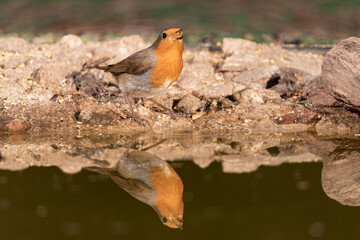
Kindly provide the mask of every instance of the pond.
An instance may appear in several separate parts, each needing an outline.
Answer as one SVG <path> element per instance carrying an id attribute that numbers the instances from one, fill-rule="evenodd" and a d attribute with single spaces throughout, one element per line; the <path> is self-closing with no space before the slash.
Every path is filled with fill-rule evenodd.
<path id="1" fill-rule="evenodd" d="M 360 177 L 360 143 L 358 138 L 340 139 L 326 139 L 310 134 L 294 134 L 252 135 L 232 133 L 212 134 L 195 134 L 185 133 L 172 136 L 138 134 L 133 136 L 97 134 L 74 136 L 47 135 L 43 136 L 3 136 L 0 147 L 0 225 L 1 239 L 136 239 L 212 239 L 227 238 L 283 240 L 288 239 L 360 239 L 359 217 L 360 213 Z M 169 215 L 164 224 L 165 210 L 150 205 L 162 194 L 167 200 L 161 204 L 177 214 Z M 153 170 L 160 167 L 166 169 L 161 173 Z"/>

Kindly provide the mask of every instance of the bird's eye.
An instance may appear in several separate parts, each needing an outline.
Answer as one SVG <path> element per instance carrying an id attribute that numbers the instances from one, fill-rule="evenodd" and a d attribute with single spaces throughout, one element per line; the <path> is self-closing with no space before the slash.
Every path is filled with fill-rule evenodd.
<path id="1" fill-rule="evenodd" d="M 164 40 L 167 36 L 167 34 L 165 33 L 164 34 L 163 32 L 162 37 Z"/>
<path id="2" fill-rule="evenodd" d="M 167 218 L 165 217 L 162 218 L 163 223 L 166 223 L 167 222 Z"/>

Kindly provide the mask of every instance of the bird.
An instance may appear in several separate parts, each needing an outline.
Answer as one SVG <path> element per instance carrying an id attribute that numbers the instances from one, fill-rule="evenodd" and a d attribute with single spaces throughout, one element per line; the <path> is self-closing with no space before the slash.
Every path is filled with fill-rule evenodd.
<path id="1" fill-rule="evenodd" d="M 154 43 L 150 46 L 133 54 L 119 62 L 115 64 L 104 66 L 94 65 L 96 66 L 86 66 L 89 68 L 97 68 L 109 72 L 116 77 L 119 88 L 124 94 L 131 111 L 132 120 L 141 125 L 144 125 L 136 115 L 134 111 L 128 96 L 142 98 L 148 98 L 166 110 L 170 110 L 150 98 L 157 95 L 165 89 L 169 88 L 177 79 L 182 71 L 183 65 L 182 53 L 184 49 L 183 38 L 183 30 L 180 28 L 169 28 L 162 31 L 161 32 Z"/>
<path id="2" fill-rule="evenodd" d="M 110 176 L 115 183 L 121 188 L 130 194 L 130 195 L 153 208 L 160 218 L 161 222 L 168 227 L 178 229 L 182 229 L 183 223 L 183 215 L 184 205 L 182 196 L 183 194 L 183 184 L 181 179 L 174 169 L 165 161 L 153 154 L 146 152 L 137 150 L 133 150 L 123 155 L 114 167 L 107 168 L 94 166 L 85 168 L 88 170 Z"/>

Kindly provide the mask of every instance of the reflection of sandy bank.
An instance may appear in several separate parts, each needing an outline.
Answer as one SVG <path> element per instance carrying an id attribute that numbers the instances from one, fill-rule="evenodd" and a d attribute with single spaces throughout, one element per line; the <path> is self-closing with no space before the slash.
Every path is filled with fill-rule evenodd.
<path id="1" fill-rule="evenodd" d="M 75 173 L 86 167 L 102 164 L 106 166 L 114 166 L 123 154 L 131 141 L 133 142 L 133 148 L 139 150 L 143 149 L 167 161 L 185 161 L 190 160 L 204 169 L 215 161 L 221 161 L 224 172 L 238 173 L 255 171 L 260 165 L 275 166 L 284 163 L 319 161 L 333 151 L 337 144 L 330 140 L 320 140 L 309 134 L 298 135 L 294 134 L 287 134 L 251 135 L 226 133 L 217 135 L 186 134 L 173 136 L 143 135 L 136 137 L 116 135 L 94 135 L 62 138 L 58 136 L 36 137 L 13 140 L 8 139 L 0 142 L 0 151 L 3 157 L 0 163 L 0 169 L 15 170 L 21 170 L 33 166 L 57 166 L 67 173 Z"/>
<path id="2" fill-rule="evenodd" d="M 356 206 L 360 206 L 360 143 L 357 149 L 348 150 L 344 149 L 340 149 L 340 151 L 334 153 L 324 160 L 322 174 L 322 185 L 325 192 L 329 197 L 339 202 L 344 205 Z"/>

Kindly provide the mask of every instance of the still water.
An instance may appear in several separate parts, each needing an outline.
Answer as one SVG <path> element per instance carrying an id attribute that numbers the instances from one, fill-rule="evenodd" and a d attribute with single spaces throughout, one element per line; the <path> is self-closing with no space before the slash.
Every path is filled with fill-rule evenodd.
<path id="1" fill-rule="evenodd" d="M 130 148 L 121 143 L 124 138 L 105 137 L 70 140 L 55 138 L 6 140 L 2 142 L 0 169 L 0 240 L 55 239 L 220 239 L 265 239 L 274 240 L 297 239 L 360 239 L 360 206 L 360 145 L 358 139 L 320 139 L 309 136 L 255 136 L 245 139 L 241 136 L 210 137 L 195 138 L 179 137 L 172 138 L 131 140 Z M 183 184 L 183 230 L 173 229 L 162 223 L 162 215 L 146 203 L 152 196 L 149 190 L 129 179 L 139 179 L 148 174 L 143 168 L 161 164 L 162 159 L 170 160 L 169 171 L 173 169 Z M 130 164 L 142 158 L 139 169 Z M 168 181 L 160 181 L 164 189 L 170 189 Z M 61 170 L 78 172 L 71 174 L 65 173 Z M 172 192 L 167 198 L 176 199 Z M 76 170 L 78 166 L 82 168 L 80 172 Z"/>

